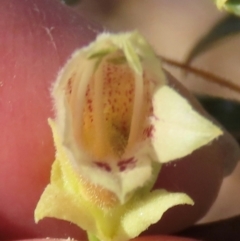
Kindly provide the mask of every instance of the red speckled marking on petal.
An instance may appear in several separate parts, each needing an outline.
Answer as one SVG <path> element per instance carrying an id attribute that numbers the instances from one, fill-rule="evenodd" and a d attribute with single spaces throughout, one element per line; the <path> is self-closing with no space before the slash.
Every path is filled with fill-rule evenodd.
<path id="1" fill-rule="evenodd" d="M 112 170 L 109 164 L 101 162 L 94 162 L 98 167 L 108 172 L 112 172 L 110 171 Z"/>
<path id="2" fill-rule="evenodd" d="M 137 161 L 134 157 L 129 158 L 124 160 L 119 161 L 117 164 L 119 168 L 120 172 L 122 172 L 126 170 L 126 169 L 130 169 L 134 168 Z"/>

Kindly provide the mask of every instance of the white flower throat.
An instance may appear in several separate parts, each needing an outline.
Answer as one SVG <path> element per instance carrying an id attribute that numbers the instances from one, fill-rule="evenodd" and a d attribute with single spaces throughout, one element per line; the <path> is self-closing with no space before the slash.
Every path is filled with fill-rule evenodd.
<path id="1" fill-rule="evenodd" d="M 73 129 L 76 141 L 81 149 L 85 149 L 93 158 L 95 163 L 110 171 L 109 162 L 116 161 L 120 171 L 124 170 L 124 163 L 132 166 L 134 159 L 129 158 L 129 155 L 139 148 L 138 144 L 150 136 L 151 128 L 149 119 L 153 111 L 151 98 L 153 89 L 153 82 L 146 73 L 141 74 L 135 73 L 124 60 L 121 52 L 115 52 L 105 57 L 101 57 L 100 62 L 97 58 L 88 59 L 81 66 L 82 71 L 76 75 L 69 79 L 67 92 L 69 105 L 71 110 Z"/>
<path id="2" fill-rule="evenodd" d="M 80 177 L 89 182 L 113 193 L 121 203 L 125 203 L 136 191 L 148 185 L 158 175 L 154 171 L 153 165 L 161 166 L 161 164 L 187 155 L 196 149 L 209 142 L 222 132 L 194 110 L 185 98 L 180 95 L 167 84 L 167 80 L 159 59 L 145 40 L 137 32 L 115 35 L 104 34 L 98 37 L 96 41 L 86 47 L 75 52 L 59 75 L 53 89 L 53 95 L 56 107 L 56 129 L 61 141 L 63 150 L 67 158 Z"/>

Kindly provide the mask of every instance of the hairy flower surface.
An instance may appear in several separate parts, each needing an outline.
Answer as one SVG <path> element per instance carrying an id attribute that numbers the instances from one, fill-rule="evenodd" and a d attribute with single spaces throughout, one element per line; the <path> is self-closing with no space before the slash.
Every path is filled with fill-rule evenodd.
<path id="1" fill-rule="evenodd" d="M 167 80 L 160 62 L 147 42 L 140 34 L 134 32 L 122 34 L 102 34 L 92 44 L 75 52 L 59 75 L 53 89 L 53 94 L 56 111 L 56 120 L 48 120 L 52 129 L 56 150 L 56 159 L 52 167 L 51 182 L 46 188 L 35 210 L 35 220 L 38 221 L 45 217 L 53 217 L 70 221 L 76 224 L 101 240 L 127 240 L 137 236 L 150 225 L 157 222 L 166 210 L 176 205 L 183 204 L 193 204 L 192 199 L 183 193 L 171 193 L 165 190 L 150 191 L 159 173 L 162 164 L 187 155 L 221 135 L 222 131 L 195 111 L 191 106 L 188 101 L 167 85 Z"/>

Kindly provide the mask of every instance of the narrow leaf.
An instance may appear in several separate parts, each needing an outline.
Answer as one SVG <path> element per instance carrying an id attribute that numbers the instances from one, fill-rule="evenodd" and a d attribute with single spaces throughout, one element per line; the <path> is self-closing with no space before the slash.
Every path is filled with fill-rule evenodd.
<path id="1" fill-rule="evenodd" d="M 186 64 L 190 64 L 196 57 L 205 52 L 217 44 L 221 42 L 220 40 L 226 40 L 226 38 L 239 33 L 240 31 L 240 18 L 237 17 L 233 15 L 229 15 L 216 24 L 205 36 L 203 36 L 193 48 L 190 52 L 186 60 Z"/>
<path id="2" fill-rule="evenodd" d="M 204 96 L 199 96 L 198 99 L 208 113 L 221 123 L 228 131 L 234 134 L 235 133 L 233 132 L 240 133 L 240 121 L 239 123 L 240 115 L 240 105 L 238 102 L 230 100 L 224 100 L 220 98 Z"/>

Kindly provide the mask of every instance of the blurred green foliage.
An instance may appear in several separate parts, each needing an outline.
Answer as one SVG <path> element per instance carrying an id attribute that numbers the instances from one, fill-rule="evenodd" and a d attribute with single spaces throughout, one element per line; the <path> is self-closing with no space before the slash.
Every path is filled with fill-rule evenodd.
<path id="1" fill-rule="evenodd" d="M 213 0 L 218 7 L 220 9 L 224 9 L 229 12 L 237 15 L 240 16 L 240 0 Z"/>
<path id="2" fill-rule="evenodd" d="M 206 34 L 206 35 L 202 36 L 192 49 L 187 57 L 186 62 L 186 64 L 190 64 L 193 60 L 201 54 L 212 48 L 223 41 L 228 39 L 234 35 L 240 33 L 240 18 L 236 16 L 232 15 L 228 15 L 221 20 L 209 30 Z"/>

